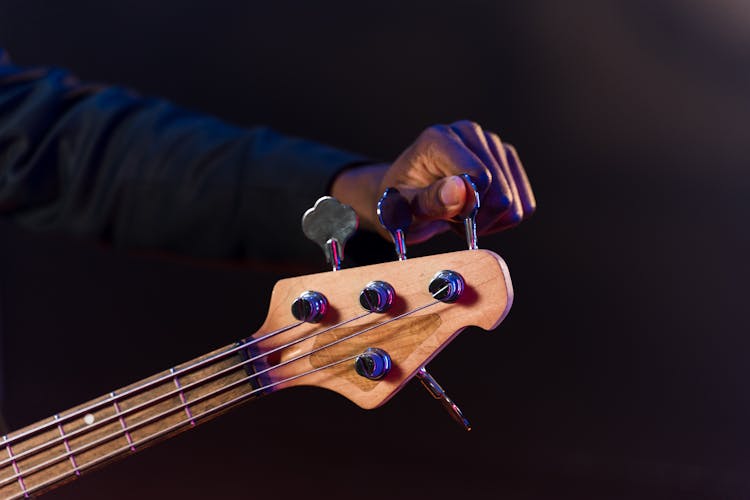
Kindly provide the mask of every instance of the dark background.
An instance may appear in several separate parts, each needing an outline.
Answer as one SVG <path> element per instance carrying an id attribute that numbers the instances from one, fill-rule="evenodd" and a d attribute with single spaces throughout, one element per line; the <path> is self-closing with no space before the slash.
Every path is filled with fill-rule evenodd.
<path id="1" fill-rule="evenodd" d="M 432 371 L 473 421 L 474 431 L 463 434 L 414 381 L 385 407 L 367 413 L 333 393 L 311 389 L 285 390 L 56 491 L 50 498 L 216 497 L 409 498 L 464 496 L 476 498 L 750 498 L 750 396 L 748 392 L 748 234 L 750 70 L 750 9 L 741 1 L 478 1 L 362 2 L 281 0 L 276 2 L 194 1 L 124 2 L 0 0 L 0 40 L 17 63 L 67 66 L 84 79 L 121 84 L 245 125 L 260 123 L 380 158 L 393 158 L 427 125 L 470 117 L 518 147 L 540 203 L 537 215 L 518 229 L 479 241 L 508 260 L 517 296 L 509 318 L 492 334 L 468 329 L 432 363 Z M 127 253 L 68 238 L 29 235 L 3 222 L 0 239 L 8 414 L 14 428 L 249 334 L 261 324 L 271 285 L 292 270 L 268 271 Z M 409 250 L 412 256 L 462 248 L 460 239 L 448 237 Z M 310 244 L 310 265 L 323 270 L 322 255 Z"/>

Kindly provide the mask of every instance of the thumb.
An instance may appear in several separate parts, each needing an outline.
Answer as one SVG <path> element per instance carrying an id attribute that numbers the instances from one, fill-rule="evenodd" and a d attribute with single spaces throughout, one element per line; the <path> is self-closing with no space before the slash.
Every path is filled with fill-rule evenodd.
<path id="1" fill-rule="evenodd" d="M 464 182 L 459 176 L 451 176 L 439 180 L 427 187 L 419 191 L 416 196 L 412 201 L 412 208 L 415 215 L 418 219 L 451 219 L 460 213 L 466 201 L 466 187 Z"/>

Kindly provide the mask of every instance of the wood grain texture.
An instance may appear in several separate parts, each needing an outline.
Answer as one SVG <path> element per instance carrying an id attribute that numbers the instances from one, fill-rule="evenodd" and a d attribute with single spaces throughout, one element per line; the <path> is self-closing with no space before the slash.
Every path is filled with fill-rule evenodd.
<path id="1" fill-rule="evenodd" d="M 507 267 L 497 254 L 485 249 L 445 254 L 305 276 L 279 281 L 273 291 L 267 319 L 260 331 L 265 332 L 281 328 L 293 322 L 290 306 L 301 293 L 308 290 L 318 291 L 327 297 L 330 309 L 320 324 L 305 324 L 260 343 L 261 349 L 266 351 L 333 326 L 365 313 L 359 303 L 359 293 L 368 282 L 375 280 L 386 281 L 394 287 L 397 297 L 391 309 L 381 314 L 372 313 L 345 325 L 281 350 L 277 356 L 269 360 L 272 365 L 289 362 L 271 371 L 271 378 L 279 383 L 279 388 L 301 385 L 310 385 L 330 389 L 345 396 L 363 408 L 372 408 L 382 405 L 464 328 L 471 325 L 488 330 L 494 329 L 507 314 L 512 303 L 513 291 Z M 375 382 L 362 379 L 354 370 L 352 362 L 325 369 L 290 381 L 282 381 L 322 366 L 326 362 L 356 354 L 367 347 L 381 347 L 390 354 L 395 367 L 384 379 Z M 463 275 L 467 289 L 455 304 L 438 303 L 400 319 L 393 319 L 434 301 L 428 290 L 428 286 L 435 274 L 442 270 L 451 270 Z M 288 361 L 320 347 L 329 341 L 389 320 L 388 324 L 313 355 L 292 362 Z"/>

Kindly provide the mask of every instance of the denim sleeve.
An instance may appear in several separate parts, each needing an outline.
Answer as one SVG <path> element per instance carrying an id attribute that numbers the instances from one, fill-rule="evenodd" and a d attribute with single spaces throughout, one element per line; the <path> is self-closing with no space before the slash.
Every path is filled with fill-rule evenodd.
<path id="1" fill-rule="evenodd" d="M 94 238 L 120 248 L 164 251 L 199 257 L 285 261 L 297 259 L 309 249 L 301 233 L 299 221 L 302 213 L 324 194 L 335 173 L 348 166 L 367 161 L 363 157 L 298 138 L 284 136 L 266 127 L 240 128 L 214 118 L 180 108 L 163 100 L 142 97 L 126 89 L 80 83 L 68 71 L 52 68 L 24 68 L 13 65 L 0 48 L 0 216 L 30 230 L 60 232 Z"/>

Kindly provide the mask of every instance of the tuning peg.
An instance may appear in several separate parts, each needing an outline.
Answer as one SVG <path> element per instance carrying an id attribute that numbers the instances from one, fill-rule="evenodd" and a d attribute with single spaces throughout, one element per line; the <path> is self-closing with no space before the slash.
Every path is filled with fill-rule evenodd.
<path id="1" fill-rule="evenodd" d="M 302 218 L 302 228 L 305 235 L 322 248 L 326 256 L 327 261 L 334 271 L 339 270 L 344 256 L 344 245 L 357 229 L 358 219 L 354 210 L 349 206 L 343 204 L 333 197 L 326 196 L 317 200 L 314 206 L 306 211 Z"/>
<path id="2" fill-rule="evenodd" d="M 467 431 L 471 431 L 471 426 L 469 422 L 464 416 L 459 407 L 449 398 L 444 390 L 426 369 L 425 365 L 417 371 L 416 376 L 433 397 L 439 401 L 453 419 L 462 427 Z"/>
<path id="3" fill-rule="evenodd" d="M 382 226 L 391 234 L 399 260 L 406 260 L 405 234 L 411 224 L 412 216 L 411 209 L 408 200 L 395 188 L 386 188 L 377 205 L 377 215 Z"/>
<path id="4" fill-rule="evenodd" d="M 465 183 L 468 190 L 470 200 L 469 204 L 465 207 L 463 212 L 457 216 L 457 220 L 463 222 L 467 241 L 468 249 L 473 250 L 478 249 L 477 240 L 476 217 L 478 211 L 480 207 L 480 199 L 479 192 L 473 179 L 468 174 L 464 173 L 459 175 Z"/>

